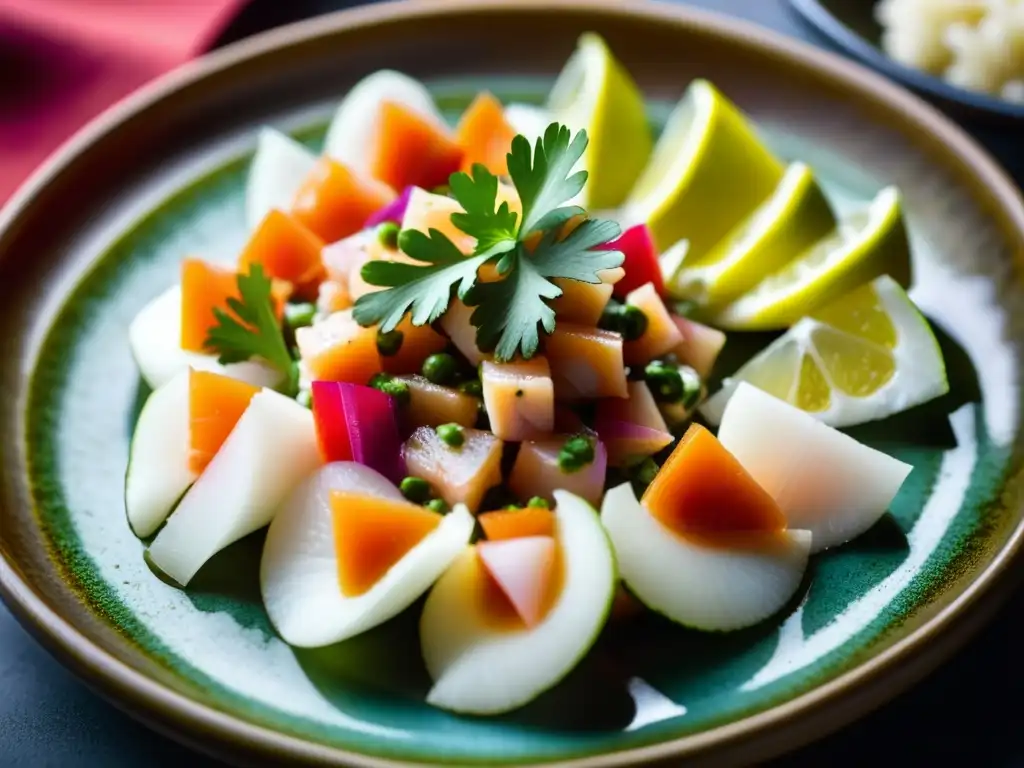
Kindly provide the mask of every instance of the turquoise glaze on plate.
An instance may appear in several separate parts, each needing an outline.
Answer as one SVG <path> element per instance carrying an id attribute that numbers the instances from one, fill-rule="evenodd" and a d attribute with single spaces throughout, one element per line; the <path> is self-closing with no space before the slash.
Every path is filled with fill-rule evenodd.
<path id="1" fill-rule="evenodd" d="M 357 639 L 323 650 L 293 650 L 276 637 L 260 605 L 257 577 L 261 532 L 213 558 L 185 593 L 160 581 L 143 562 L 143 546 L 125 522 L 122 489 L 132 424 L 147 392 L 128 351 L 127 325 L 144 304 L 177 280 L 179 260 L 188 254 L 231 261 L 244 241 L 244 192 L 248 154 L 198 177 L 132 226 L 75 289 L 46 339 L 33 374 L 28 429 L 32 487 L 38 515 L 65 574 L 102 616 L 213 706 L 240 714 L 256 723 L 355 752 L 401 759 L 492 764 L 564 759 L 641 746 L 700 731 L 764 710 L 826 682 L 863 660 L 935 593 L 961 574 L 1007 477 L 1018 436 L 1018 363 L 1013 347 L 1003 337 L 1003 304 L 1020 302 L 1017 295 L 996 297 L 992 280 L 958 272 L 911 219 L 918 281 L 912 294 L 935 322 L 950 370 L 952 390 L 948 397 L 886 422 L 854 428 L 850 433 L 914 466 L 889 515 L 857 542 L 814 558 L 805 591 L 782 615 L 754 629 L 720 636 L 687 631 L 650 616 L 609 628 L 584 664 L 562 685 L 522 711 L 496 720 L 456 717 L 422 703 L 429 681 L 419 659 L 416 605 L 397 619 Z M 860 167 L 789 134 L 778 125 L 765 125 L 764 134 L 781 156 L 806 160 L 817 170 L 829 195 L 840 209 L 871 197 L 887 180 L 867 176 Z M 440 82 L 436 91 L 450 118 L 456 116 L 477 82 Z M 501 96 L 543 93 L 539 86 L 498 80 L 487 84 Z M 726 365 L 738 365 L 746 346 L 739 340 L 729 343 Z M 304 132 L 308 145 L 318 147 L 322 129 Z M 651 108 L 657 123 L 668 107 Z"/>

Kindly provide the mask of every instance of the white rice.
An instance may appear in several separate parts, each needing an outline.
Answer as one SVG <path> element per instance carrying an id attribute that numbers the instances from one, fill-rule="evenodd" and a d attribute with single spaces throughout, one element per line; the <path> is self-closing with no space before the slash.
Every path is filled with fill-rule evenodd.
<path id="1" fill-rule="evenodd" d="M 880 0 L 876 7 L 876 17 L 883 28 L 882 47 L 889 56 L 900 63 L 932 73 L 957 86 L 998 96 L 1010 101 L 1024 103 L 1024 0 Z"/>

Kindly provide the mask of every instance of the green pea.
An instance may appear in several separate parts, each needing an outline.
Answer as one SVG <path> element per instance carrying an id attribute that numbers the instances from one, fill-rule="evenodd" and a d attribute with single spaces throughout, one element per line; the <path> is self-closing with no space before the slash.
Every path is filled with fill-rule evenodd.
<path id="1" fill-rule="evenodd" d="M 465 434 L 462 426 L 454 423 L 442 424 L 435 429 L 438 436 L 444 443 L 453 448 L 459 448 L 465 443 Z"/>
<path id="2" fill-rule="evenodd" d="M 617 332 L 621 332 L 621 321 L 623 305 L 614 301 L 610 301 L 605 307 L 598 322 L 598 327 L 602 329 Z"/>
<path id="3" fill-rule="evenodd" d="M 611 301 L 604 309 L 598 323 L 599 328 L 619 333 L 623 336 L 624 340 L 629 341 L 639 339 L 647 330 L 649 323 L 647 316 L 641 309 L 632 305 L 626 305 Z"/>
<path id="4" fill-rule="evenodd" d="M 391 221 L 386 221 L 377 226 L 376 233 L 379 242 L 388 249 L 394 249 L 398 247 L 398 238 L 400 229 L 399 225 Z"/>
<path id="5" fill-rule="evenodd" d="M 634 481 L 646 488 L 654 479 L 660 469 L 659 465 L 652 458 L 648 457 L 634 467 L 631 471 Z"/>
<path id="6" fill-rule="evenodd" d="M 460 383 L 457 388 L 462 393 L 476 397 L 482 397 L 482 385 L 480 381 L 475 379 L 471 379 Z"/>
<path id="7" fill-rule="evenodd" d="M 620 315 L 620 331 L 625 341 L 632 341 L 641 338 L 647 330 L 649 323 L 647 316 L 640 308 L 630 305 L 625 305 L 622 309 Z"/>
<path id="8" fill-rule="evenodd" d="M 433 490 L 430 484 L 425 480 L 421 478 L 413 476 L 407 476 L 400 482 L 400 491 L 409 501 L 419 504 L 424 504 L 429 500 L 433 494 Z"/>
<path id="9" fill-rule="evenodd" d="M 424 505 L 429 510 L 439 514 L 447 514 L 449 510 L 447 503 L 443 499 L 435 498 L 426 502 Z"/>
<path id="10" fill-rule="evenodd" d="M 295 398 L 299 404 L 307 408 L 312 408 L 312 398 L 310 390 L 300 390 Z"/>
<path id="11" fill-rule="evenodd" d="M 292 330 L 312 325 L 317 309 L 315 305 L 311 303 L 300 303 L 292 304 L 288 303 L 285 307 L 284 313 L 286 322 Z"/>
<path id="12" fill-rule="evenodd" d="M 384 333 L 378 331 L 376 343 L 379 353 L 383 356 L 388 357 L 396 355 L 400 349 L 404 340 L 404 335 L 401 331 L 395 330 Z"/>
<path id="13" fill-rule="evenodd" d="M 677 370 L 681 380 L 683 390 L 680 402 L 687 411 L 695 407 L 703 397 L 705 392 L 704 385 L 700 376 L 691 366 L 680 366 Z"/>
<path id="14" fill-rule="evenodd" d="M 411 399 L 411 392 L 406 382 L 400 380 L 394 379 L 385 386 L 382 391 L 395 399 L 400 405 L 408 405 Z"/>
<path id="15" fill-rule="evenodd" d="M 660 361 L 653 361 L 647 365 L 644 371 L 646 380 L 653 396 L 656 401 L 666 403 L 677 403 L 684 394 L 683 382 L 678 369 L 666 365 Z"/>
<path id="16" fill-rule="evenodd" d="M 373 376 L 368 385 L 377 389 L 394 398 L 402 405 L 407 405 L 412 397 L 408 385 L 403 381 L 395 378 L 389 374 L 385 373 L 378 373 Z"/>
<path id="17" fill-rule="evenodd" d="M 565 473 L 576 472 L 592 462 L 595 456 L 594 446 L 591 440 L 584 436 L 575 436 L 567 439 L 559 452 L 558 460 L 559 468 Z"/>
<path id="18" fill-rule="evenodd" d="M 544 498 L 536 496 L 531 497 L 527 503 L 527 507 L 536 508 L 549 508 L 549 502 Z"/>
<path id="19" fill-rule="evenodd" d="M 454 380 L 458 367 L 455 358 L 447 353 L 437 353 L 429 356 L 423 363 L 421 371 L 422 375 L 434 384 L 447 385 Z"/>

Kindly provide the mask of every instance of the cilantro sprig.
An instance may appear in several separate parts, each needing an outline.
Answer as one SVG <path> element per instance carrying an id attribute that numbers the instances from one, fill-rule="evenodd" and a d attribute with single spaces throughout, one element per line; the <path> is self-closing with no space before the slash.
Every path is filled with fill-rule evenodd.
<path id="1" fill-rule="evenodd" d="M 586 131 L 582 129 L 570 142 L 570 132 L 567 127 L 554 123 L 547 128 L 543 137 L 538 140 L 531 162 L 530 143 L 523 135 L 514 137 L 507 159 L 508 171 L 519 195 L 523 211 L 521 234 L 525 236 L 536 231 L 545 231 L 561 225 L 574 216 L 585 213 L 584 209 L 575 205 L 563 205 L 581 193 L 589 174 L 585 171 L 571 172 L 582 156 L 588 143 Z"/>
<path id="2" fill-rule="evenodd" d="M 274 309 L 271 278 L 267 277 L 259 263 L 252 263 L 247 274 L 239 273 L 237 279 L 239 298 L 230 297 L 227 301 L 231 313 L 215 306 L 213 310 L 217 322 L 208 332 L 204 346 L 218 355 L 218 361 L 224 365 L 246 361 L 254 357 L 261 358 L 280 371 L 285 377 L 281 390 L 292 396 L 298 389 L 298 372 L 285 340 L 282 329 Z"/>
<path id="3" fill-rule="evenodd" d="M 497 206 L 498 178 L 482 165 L 473 165 L 472 174 L 456 173 L 449 178 L 450 189 L 463 211 L 451 215 L 453 225 L 477 241 L 474 252 L 466 257 L 441 231 L 402 230 L 398 247 L 418 264 L 371 260 L 360 271 L 365 282 L 385 289 L 362 295 L 354 306 L 354 318 L 363 326 L 379 325 L 381 332 L 393 330 L 408 313 L 414 326 L 435 322 L 447 310 L 453 294 L 474 308 L 470 321 L 477 329 L 477 343 L 482 350 L 493 350 L 498 361 L 532 357 L 539 347 L 541 330 L 550 334 L 555 330 L 556 317 L 549 303 L 563 293 L 553 280 L 566 279 L 598 284 L 600 271 L 622 265 L 622 253 L 597 248 L 619 236 L 620 228 L 615 222 L 588 218 L 565 237 L 559 237 L 565 223 L 586 211 L 570 202 L 583 190 L 588 172 L 573 170 L 589 143 L 584 130 L 572 137 L 567 127 L 553 122 L 532 148 L 524 135 L 514 137 L 507 158 L 508 171 L 522 205 L 522 219 L 504 202 Z M 486 282 L 479 281 L 479 270 L 488 263 L 496 266 L 496 277 Z"/>
<path id="4" fill-rule="evenodd" d="M 594 249 L 619 235 L 619 227 L 615 222 L 604 220 L 589 220 L 582 223 L 563 240 L 557 241 L 558 229 L 546 230 L 532 254 L 520 242 L 516 247 L 517 258 L 509 260 L 510 266 L 503 280 L 476 283 L 466 303 L 475 307 L 470 322 L 478 328 L 477 341 L 480 349 L 493 349 L 497 360 L 511 360 L 519 352 L 527 359 L 534 355 L 539 345 L 538 323 L 548 335 L 555 330 L 555 312 L 547 302 L 561 295 L 563 290 L 550 281 L 556 277 L 590 283 L 599 283 L 598 271 L 619 266 L 623 259 L 617 252 Z"/>

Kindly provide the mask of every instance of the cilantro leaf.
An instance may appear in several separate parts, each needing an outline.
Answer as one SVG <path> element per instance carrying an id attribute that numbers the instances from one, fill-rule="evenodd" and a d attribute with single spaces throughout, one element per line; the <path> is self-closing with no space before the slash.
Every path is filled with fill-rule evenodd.
<path id="1" fill-rule="evenodd" d="M 418 263 L 371 261 L 360 270 L 365 282 L 385 289 L 361 296 L 354 306 L 354 318 L 363 326 L 379 325 L 381 332 L 391 331 L 410 313 L 414 326 L 434 322 L 447 310 L 453 293 L 474 308 L 470 321 L 477 329 L 477 341 L 482 349 L 493 349 L 499 362 L 510 360 L 519 354 L 531 358 L 539 348 L 541 331 L 554 332 L 556 316 L 548 303 L 563 292 L 553 281 L 560 278 L 599 284 L 599 271 L 622 265 L 623 254 L 596 248 L 618 237 L 621 229 L 612 221 L 586 220 L 561 241 L 559 232 L 570 218 L 585 213 L 582 207 L 564 204 L 578 196 L 588 178 L 585 171 L 572 172 L 588 145 L 585 130 L 572 137 L 568 128 L 553 122 L 533 148 L 524 136 L 516 136 L 506 160 L 522 206 L 522 219 L 505 204 L 497 205 L 498 179 L 484 165 L 474 164 L 471 174 L 455 173 L 449 179 L 451 191 L 463 210 L 450 216 L 455 227 L 478 240 L 473 254 L 466 258 L 442 232 L 431 229 L 428 234 L 405 229 L 399 236 L 399 248 Z M 489 262 L 497 262 L 497 279 L 478 283 L 478 270 Z"/>
<path id="2" fill-rule="evenodd" d="M 617 238 L 621 235 L 620 226 L 612 220 L 587 219 L 562 240 L 557 240 L 557 230 L 548 230 L 532 254 L 527 257 L 538 271 L 546 277 L 564 278 L 594 284 L 601 283 L 599 272 L 621 266 L 624 260 L 624 254 L 616 250 L 601 250 L 596 248 Z"/>
<path id="3" fill-rule="evenodd" d="M 429 236 L 417 230 L 402 230 L 399 236 L 399 247 L 405 254 L 424 264 L 412 264 L 382 260 L 370 261 L 362 267 L 361 275 L 367 283 L 389 288 L 362 295 L 353 308 L 353 317 L 362 326 L 379 325 L 382 333 L 390 332 L 399 324 L 406 313 L 411 312 L 413 325 L 422 325 L 434 322 L 447 310 L 453 285 L 461 299 L 476 282 L 478 268 L 494 256 L 488 252 L 467 258 L 444 234 L 435 229 L 429 229 Z"/>
<path id="4" fill-rule="evenodd" d="M 493 350 L 498 362 L 512 360 L 521 349 L 524 358 L 533 357 L 539 345 L 538 322 L 548 334 L 555 328 L 555 313 L 544 300 L 556 298 L 563 292 L 536 269 L 525 255 L 525 247 L 520 243 L 515 250 L 516 254 L 503 280 L 478 284 L 467 298 L 467 303 L 475 306 L 470 322 L 477 327 L 477 344 L 481 350 Z"/>
<path id="5" fill-rule="evenodd" d="M 585 129 L 580 131 L 571 140 L 568 127 L 553 122 L 537 142 L 531 158 L 530 142 L 520 134 L 514 138 L 507 160 L 509 174 L 518 192 L 522 205 L 522 222 L 519 233 L 521 238 L 535 231 L 545 231 L 561 225 L 570 218 L 585 212 L 581 207 L 562 205 L 578 195 L 585 185 L 588 175 L 586 171 L 570 173 L 585 151 L 588 141 Z"/>
<path id="6" fill-rule="evenodd" d="M 595 248 L 616 238 L 620 233 L 619 225 L 611 220 L 586 220 L 562 240 L 557 240 L 558 230 L 547 230 L 531 254 L 522 244 L 501 259 L 508 262 L 504 280 L 477 284 L 466 298 L 467 303 L 476 307 L 471 317 L 471 323 L 477 327 L 477 344 L 483 350 L 493 350 L 497 361 L 509 361 L 519 354 L 528 359 L 536 353 L 539 345 L 539 326 L 548 334 L 555 329 L 555 313 L 546 302 L 561 295 L 563 290 L 550 281 L 557 278 L 570 279 L 593 284 L 600 283 L 599 271 L 620 266 L 625 258 L 621 252 Z"/>
<path id="7" fill-rule="evenodd" d="M 218 361 L 224 365 L 246 361 L 254 357 L 262 358 L 286 376 L 284 390 L 288 395 L 298 390 L 298 376 L 296 367 L 286 344 L 280 323 L 274 309 L 271 280 L 265 274 L 260 263 L 252 263 L 248 274 L 237 274 L 238 298 L 229 298 L 228 303 L 231 313 L 215 307 L 213 312 L 217 322 L 208 332 L 204 346 L 218 354 Z"/>
<path id="8" fill-rule="evenodd" d="M 451 214 L 451 221 L 460 230 L 477 239 L 475 254 L 491 251 L 496 254 L 510 250 L 515 246 L 517 231 L 517 214 L 509 209 L 508 203 L 503 201 L 496 210 L 498 179 L 481 164 L 473 164 L 471 176 L 461 172 L 453 174 L 448 181 L 453 195 L 465 211 Z"/>

